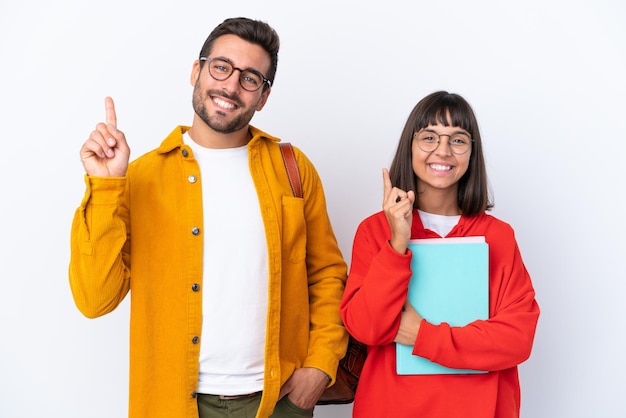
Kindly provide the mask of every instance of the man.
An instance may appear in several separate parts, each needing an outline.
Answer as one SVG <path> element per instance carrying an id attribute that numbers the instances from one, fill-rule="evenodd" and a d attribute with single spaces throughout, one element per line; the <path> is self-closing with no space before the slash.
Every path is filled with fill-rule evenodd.
<path id="1" fill-rule="evenodd" d="M 130 150 L 122 131 L 118 130 L 113 99 L 105 98 L 106 123 L 99 123 L 79 151 L 86 173 L 86 193 L 73 221 L 71 236 L 70 284 L 77 307 L 86 317 L 98 317 L 114 310 L 130 291 L 131 296 L 129 417 L 278 417 L 312 416 L 315 403 L 325 388 L 334 382 L 337 365 L 345 351 L 347 336 L 338 312 L 347 272 L 327 214 L 323 189 L 315 168 L 302 152 L 295 150 L 305 197 L 293 197 L 277 139 L 248 124 L 256 111 L 262 110 L 270 94 L 277 66 L 279 37 L 267 23 L 243 18 L 226 19 L 211 32 L 192 68 L 194 118 L 191 127 L 179 126 L 156 149 L 129 163 Z"/>

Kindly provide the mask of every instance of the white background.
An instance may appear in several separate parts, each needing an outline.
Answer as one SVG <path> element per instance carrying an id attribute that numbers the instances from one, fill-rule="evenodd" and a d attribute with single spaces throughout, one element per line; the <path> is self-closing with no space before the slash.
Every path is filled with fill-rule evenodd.
<path id="1" fill-rule="evenodd" d="M 284 2 L 244 1 L 178 1 L 174 2 L 1 0 L 0 7 L 0 109 L 2 150 L 0 154 L 0 417 L 112 418 L 127 416 L 128 299 L 112 314 L 92 321 L 81 316 L 73 304 L 67 278 L 70 221 L 85 189 L 77 151 L 97 122 L 104 118 L 103 96 L 112 95 L 116 101 L 120 129 L 125 131 L 135 157 L 156 146 L 177 125 L 192 121 L 190 68 L 210 30 L 225 18 L 242 15 L 267 21 L 278 30 L 282 41 L 277 78 L 267 106 L 253 120 L 253 124 L 300 147 L 316 165 L 325 184 L 331 217 L 346 260 L 350 260 L 352 239 L 359 221 L 381 208 L 381 168 L 389 165 L 405 120 L 416 101 L 437 89 L 460 93 L 472 104 L 479 119 L 496 207 L 493 213 L 513 225 L 542 310 L 531 359 L 520 366 L 523 418 L 623 418 L 626 410 L 625 222 L 623 218 L 626 96 L 626 4 L 620 0 L 569 1 L 346 1 Z M 317 408 L 316 418 L 349 418 L 351 406 Z"/>

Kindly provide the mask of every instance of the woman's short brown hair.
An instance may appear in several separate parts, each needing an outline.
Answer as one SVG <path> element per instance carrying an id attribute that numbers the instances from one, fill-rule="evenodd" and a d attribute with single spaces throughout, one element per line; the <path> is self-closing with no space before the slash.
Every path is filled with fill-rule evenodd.
<path id="1" fill-rule="evenodd" d="M 414 190 L 417 194 L 417 178 L 414 172 L 412 162 L 412 143 L 415 133 L 428 126 L 440 124 L 446 126 L 460 127 L 468 132 L 473 140 L 468 170 L 459 181 L 458 198 L 458 205 L 464 216 L 472 216 L 491 209 L 493 205 L 489 198 L 487 176 L 481 138 L 476 117 L 469 103 L 460 95 L 443 91 L 438 91 L 427 96 L 418 102 L 409 115 L 401 135 L 396 152 L 390 168 L 390 177 L 393 185 L 403 190 Z M 418 209 L 418 198 L 414 207 Z"/>

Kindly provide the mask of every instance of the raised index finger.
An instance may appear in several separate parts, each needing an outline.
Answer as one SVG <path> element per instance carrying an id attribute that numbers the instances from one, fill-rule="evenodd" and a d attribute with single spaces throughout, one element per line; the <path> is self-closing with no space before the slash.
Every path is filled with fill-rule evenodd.
<path id="1" fill-rule="evenodd" d="M 112 98 L 111 97 L 107 97 L 106 96 L 105 101 L 106 123 L 111 125 L 116 128 L 117 128 L 117 120 L 114 103 Z"/>
<path id="2" fill-rule="evenodd" d="M 382 169 L 383 173 L 384 197 L 386 199 L 389 195 L 390 194 L 393 187 L 391 182 L 389 173 L 387 169 L 385 168 Z"/>

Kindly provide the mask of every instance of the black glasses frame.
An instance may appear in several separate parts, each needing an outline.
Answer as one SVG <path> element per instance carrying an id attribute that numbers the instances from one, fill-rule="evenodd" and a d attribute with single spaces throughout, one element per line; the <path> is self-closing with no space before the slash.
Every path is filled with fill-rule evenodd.
<path id="1" fill-rule="evenodd" d="M 208 71 L 212 78 L 218 81 L 222 81 L 226 80 L 231 77 L 235 70 L 239 70 L 240 74 L 238 79 L 241 86 L 244 90 L 252 92 L 257 91 L 262 88 L 264 84 L 267 84 L 270 89 L 272 84 L 270 80 L 266 78 L 263 74 L 255 70 L 251 69 L 242 69 L 235 66 L 228 60 L 224 58 L 220 58 L 200 57 L 199 60 L 204 61 L 208 64 L 212 60 L 218 60 L 223 62 L 231 67 L 231 71 L 224 77 L 220 78 L 215 76 L 211 71 L 211 66 L 208 67 Z M 254 74 L 258 76 L 262 79 L 262 83 L 258 87 L 254 89 L 250 89 L 245 86 L 242 79 L 246 72 Z"/>

